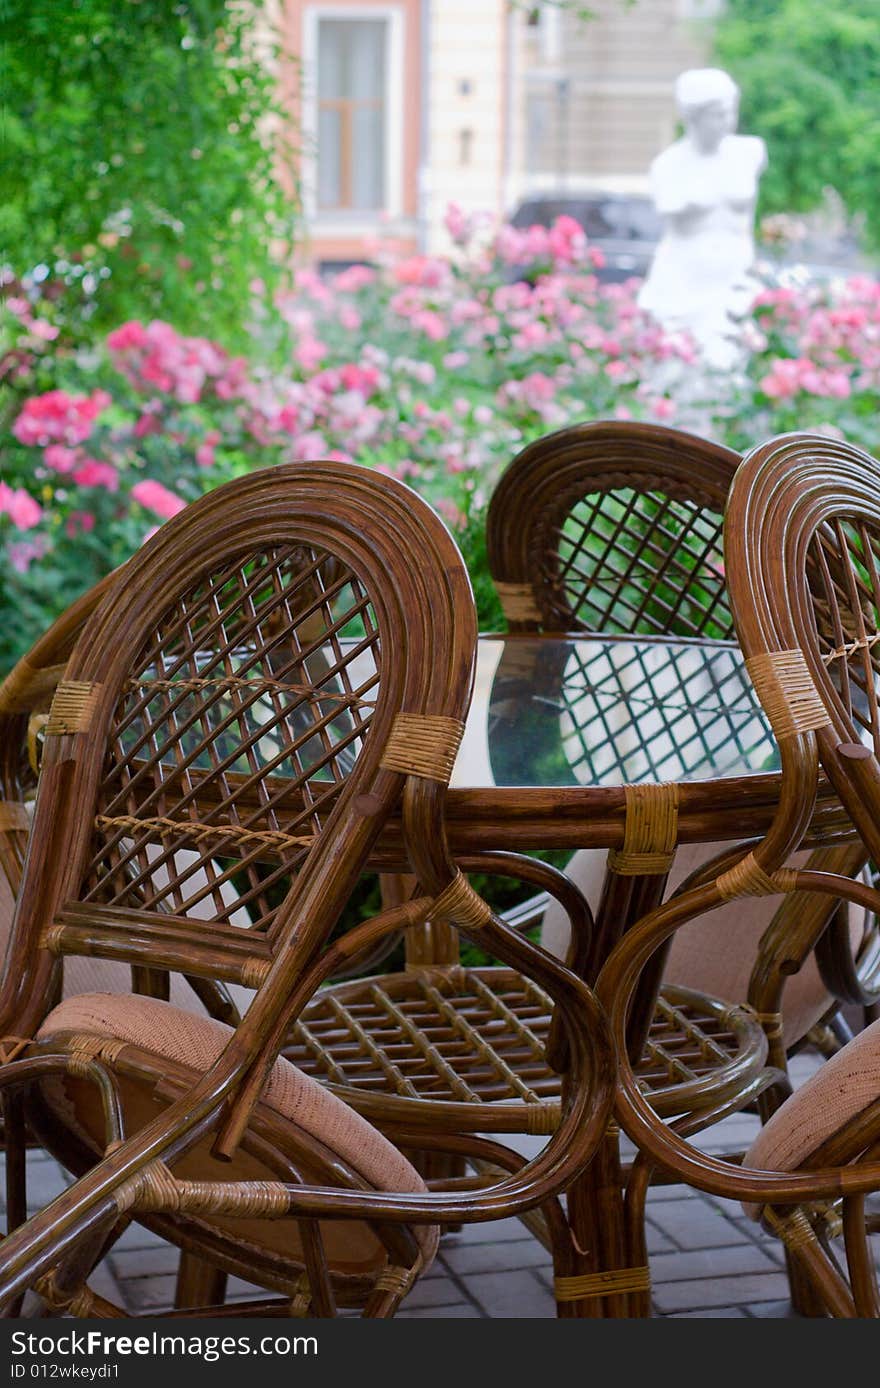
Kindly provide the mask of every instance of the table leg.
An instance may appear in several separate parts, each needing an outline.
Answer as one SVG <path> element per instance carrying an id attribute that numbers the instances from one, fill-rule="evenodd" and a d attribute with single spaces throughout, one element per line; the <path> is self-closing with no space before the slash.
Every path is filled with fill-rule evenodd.
<path id="1" fill-rule="evenodd" d="M 619 1130 L 612 1124 L 589 1167 L 568 1194 L 568 1212 L 573 1242 L 584 1267 L 578 1277 L 561 1280 L 564 1293 L 574 1292 L 580 1287 L 586 1294 L 570 1302 L 559 1301 L 560 1315 L 615 1318 L 632 1318 L 650 1316 L 649 1278 L 644 1235 L 644 1198 L 634 1192 L 628 1208 L 625 1204 L 619 1145 Z M 637 875 L 633 854 L 623 874 L 609 866 L 597 914 L 593 949 L 586 978 L 593 983 L 607 957 L 626 930 L 661 903 L 666 887 L 667 871 L 658 871 L 656 862 L 646 861 L 647 872 Z M 651 1025 L 666 956 L 666 948 L 652 958 L 636 989 L 629 1025 L 630 1055 L 640 1056 Z"/>

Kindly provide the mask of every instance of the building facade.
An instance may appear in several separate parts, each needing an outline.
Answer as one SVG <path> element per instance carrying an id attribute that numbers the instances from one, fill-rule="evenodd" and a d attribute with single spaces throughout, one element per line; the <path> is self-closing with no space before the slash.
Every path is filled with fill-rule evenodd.
<path id="1" fill-rule="evenodd" d="M 706 61 L 710 22 L 720 0 L 593 0 L 594 18 L 586 23 L 554 5 L 512 6 L 505 0 L 281 0 L 284 48 L 294 60 L 285 67 L 284 92 L 297 131 L 298 167 L 310 256 L 321 263 L 341 265 L 364 257 L 376 242 L 393 241 L 402 250 L 433 250 L 444 246 L 443 214 L 450 201 L 467 211 L 507 213 L 528 193 L 644 189 L 650 160 L 674 135 L 672 86 L 678 71 Z"/>

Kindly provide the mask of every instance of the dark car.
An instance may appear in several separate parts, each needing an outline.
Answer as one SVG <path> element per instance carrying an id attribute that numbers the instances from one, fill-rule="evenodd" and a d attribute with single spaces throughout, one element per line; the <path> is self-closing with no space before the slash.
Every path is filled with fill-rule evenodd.
<path id="1" fill-rule="evenodd" d="M 534 225 L 551 226 L 558 216 L 570 216 L 582 226 L 591 245 L 598 247 L 604 254 L 605 266 L 597 272 L 600 281 L 619 282 L 634 276 L 642 277 L 647 273 L 656 245 L 662 234 L 662 223 L 649 196 L 635 194 L 597 193 L 580 195 L 536 196 L 521 201 L 510 220 L 513 226 L 522 229 Z"/>

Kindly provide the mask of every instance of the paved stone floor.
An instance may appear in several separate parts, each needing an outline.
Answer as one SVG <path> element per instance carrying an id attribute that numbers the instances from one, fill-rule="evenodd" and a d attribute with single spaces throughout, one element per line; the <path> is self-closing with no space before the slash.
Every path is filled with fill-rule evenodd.
<path id="1" fill-rule="evenodd" d="M 744 1217 L 740 1205 L 707 1197 L 680 1185 L 652 1189 L 648 1205 L 648 1240 L 656 1316 L 665 1317 L 785 1317 L 792 1316 L 780 1244 Z M 553 1318 L 552 1273 L 547 1253 L 516 1219 L 465 1228 L 460 1234 L 445 1237 L 433 1268 L 415 1287 L 399 1313 L 403 1317 Z M 177 1252 L 148 1231 L 132 1224 L 90 1281 L 94 1289 L 137 1314 L 161 1314 L 172 1305 Z M 757 1129 L 757 1118 L 738 1114 L 704 1136 L 705 1149 L 718 1152 L 743 1150 Z M 56 1163 L 41 1153 L 31 1157 L 31 1197 L 35 1209 L 62 1189 L 67 1179 Z M 818 1059 L 807 1054 L 793 1061 L 793 1078 L 798 1084 L 814 1069 Z M 253 1293 L 243 1282 L 231 1282 L 230 1297 L 243 1298 Z"/>

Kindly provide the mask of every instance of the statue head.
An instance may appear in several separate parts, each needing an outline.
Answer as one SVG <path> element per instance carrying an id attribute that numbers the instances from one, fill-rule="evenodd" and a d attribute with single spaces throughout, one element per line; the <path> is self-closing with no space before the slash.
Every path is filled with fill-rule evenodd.
<path id="1" fill-rule="evenodd" d="M 701 153 L 713 153 L 726 135 L 730 134 L 736 129 L 739 101 L 739 88 L 727 72 L 717 68 L 689 69 L 678 76 L 675 86 L 675 97 L 678 110 L 689 137 Z"/>

